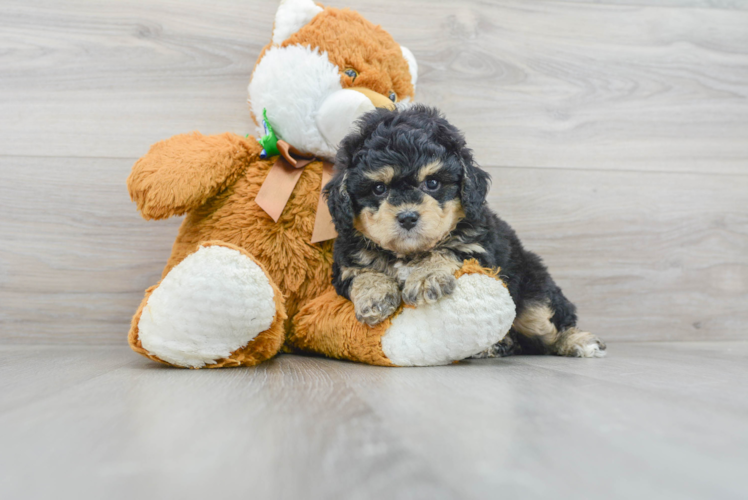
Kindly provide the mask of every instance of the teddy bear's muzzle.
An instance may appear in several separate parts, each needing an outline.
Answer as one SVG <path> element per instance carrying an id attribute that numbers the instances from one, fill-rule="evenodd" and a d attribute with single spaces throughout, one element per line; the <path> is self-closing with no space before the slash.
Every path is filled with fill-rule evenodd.
<path id="1" fill-rule="evenodd" d="M 364 114 L 377 108 L 395 109 L 395 103 L 383 95 L 364 87 L 353 87 L 335 91 L 324 100 L 317 114 L 316 123 L 321 134 L 332 148 L 336 148 L 340 142 L 350 131 L 355 121 Z"/>

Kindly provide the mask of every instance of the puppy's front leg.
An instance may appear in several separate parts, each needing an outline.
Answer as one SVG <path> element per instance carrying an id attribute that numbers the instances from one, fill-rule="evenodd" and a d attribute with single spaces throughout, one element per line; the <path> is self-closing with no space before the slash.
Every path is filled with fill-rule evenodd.
<path id="1" fill-rule="evenodd" d="M 436 253 L 427 257 L 413 266 L 408 266 L 402 292 L 403 301 L 410 305 L 420 305 L 426 303 L 434 303 L 443 296 L 451 294 L 454 290 L 456 285 L 455 272 L 460 268 L 460 264 L 454 256 Z"/>
<path id="2" fill-rule="evenodd" d="M 360 322 L 370 325 L 375 325 L 383 321 L 393 313 L 400 304 L 400 292 L 396 281 L 381 272 L 365 270 L 359 273 L 352 280 L 350 291 L 350 298 L 354 305 L 356 317 Z"/>

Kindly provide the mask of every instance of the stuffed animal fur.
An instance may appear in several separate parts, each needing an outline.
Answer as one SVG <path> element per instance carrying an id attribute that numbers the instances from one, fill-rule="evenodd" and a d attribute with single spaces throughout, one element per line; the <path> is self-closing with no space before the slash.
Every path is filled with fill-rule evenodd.
<path id="1" fill-rule="evenodd" d="M 372 109 L 410 101 L 414 95 L 418 65 L 409 50 L 397 44 L 388 33 L 353 11 L 320 6 L 309 0 L 282 0 L 276 15 L 272 41 L 261 52 L 249 85 L 249 109 L 258 128 L 258 137 L 264 135 L 263 110 L 278 137 L 288 143 L 296 154 L 313 159 L 296 173 L 296 183 L 276 222 L 255 200 L 275 162 L 253 136 L 245 138 L 229 133 L 207 137 L 196 132 L 177 136 L 156 144 L 135 164 L 127 182 L 131 197 L 145 219 L 161 219 L 179 215 L 186 215 L 159 283 L 148 289 L 132 321 L 128 339 L 133 350 L 156 361 L 189 368 L 254 365 L 272 357 L 284 348 L 384 366 L 412 366 L 445 364 L 474 355 L 501 340 L 514 319 L 514 305 L 506 288 L 494 272 L 482 268 L 475 262 L 466 262 L 457 274 L 457 288 L 451 296 L 417 309 L 401 307 L 392 317 L 372 328 L 356 321 L 352 303 L 336 294 L 331 286 L 332 240 L 312 243 L 323 180 L 324 161 L 333 160 L 339 142 L 360 115 Z"/>

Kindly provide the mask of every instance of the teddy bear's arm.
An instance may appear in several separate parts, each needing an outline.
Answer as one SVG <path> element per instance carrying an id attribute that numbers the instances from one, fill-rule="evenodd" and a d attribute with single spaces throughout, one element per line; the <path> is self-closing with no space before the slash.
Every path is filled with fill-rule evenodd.
<path id="1" fill-rule="evenodd" d="M 144 218 L 149 219 L 162 219 L 177 215 L 181 215 L 202 205 L 209 199 L 234 182 L 247 165 L 258 158 L 261 148 L 255 141 L 229 133 L 207 136 L 195 132 L 188 134 L 181 134 L 153 145 L 147 154 L 136 162 L 127 181 L 129 193 Z"/>

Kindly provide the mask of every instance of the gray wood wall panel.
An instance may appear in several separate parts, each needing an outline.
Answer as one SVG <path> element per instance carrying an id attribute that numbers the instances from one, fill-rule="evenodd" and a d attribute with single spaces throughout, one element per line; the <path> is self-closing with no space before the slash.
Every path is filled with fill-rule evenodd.
<path id="1" fill-rule="evenodd" d="M 545 2 L 415 1 L 394 9 L 391 1 L 332 2 L 333 6 L 351 5 L 412 49 L 420 63 L 419 100 L 440 106 L 454 123 L 463 128 L 479 159 L 495 178 L 489 202 L 516 228 L 528 246 L 542 255 L 569 296 L 578 303 L 584 326 L 611 340 L 748 339 L 748 160 L 748 14 L 745 3 L 722 1 Z M 246 107 L 246 83 L 260 49 L 268 41 L 276 1 L 235 1 L 213 4 L 203 1 L 55 2 L 43 1 L 5 1 L 0 8 L 0 230 L 0 343 L 121 343 L 143 290 L 158 279 L 180 221 L 142 222 L 128 198 L 124 183 L 132 163 L 154 142 L 185 131 L 246 133 L 253 129 Z"/>
<path id="2" fill-rule="evenodd" d="M 744 173 L 748 155 L 747 92 L 748 66 L 748 12 L 719 9 L 679 9 L 643 6 L 580 4 L 564 2 L 409 2 L 409 16 L 385 2 L 369 0 L 351 4 L 385 27 L 416 53 L 421 64 L 420 100 L 439 104 L 467 133 L 479 155 L 501 165 L 650 170 L 654 162 L 658 170 Z M 192 130 L 248 132 L 252 127 L 244 106 L 246 82 L 260 48 L 268 40 L 275 2 L 235 2 L 217 7 L 199 2 L 64 3 L 19 3 L 0 19 L 5 43 L 14 47 L 3 56 L 4 111 L 15 126 L 0 139 L 0 151 L 21 156 L 34 149 L 45 155 L 136 157 L 147 145 L 173 133 Z"/>
<path id="3" fill-rule="evenodd" d="M 748 2 L 745 0 L 561 0 L 576 3 L 604 4 L 633 6 L 658 6 L 672 8 L 704 8 L 734 10 L 748 10 Z"/>

